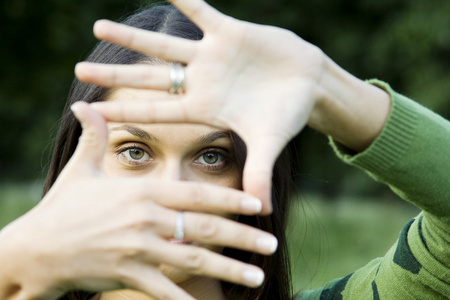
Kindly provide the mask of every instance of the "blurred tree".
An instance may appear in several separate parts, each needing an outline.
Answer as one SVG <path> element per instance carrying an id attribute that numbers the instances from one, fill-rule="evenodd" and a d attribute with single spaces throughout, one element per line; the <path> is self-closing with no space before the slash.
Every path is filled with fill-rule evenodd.
<path id="1" fill-rule="evenodd" d="M 389 82 L 398 91 L 405 94 L 449 118 L 450 75 L 448 71 L 450 64 L 450 1 L 437 2 L 418 0 L 387 0 L 369 1 L 323 0 L 311 1 L 277 0 L 211 0 L 210 3 L 225 13 L 244 20 L 283 27 L 293 31 L 306 40 L 318 46 L 340 65 L 360 78 L 378 78 Z M 0 126 L 2 133 L 0 144 L 0 179 L 12 179 L 35 178 L 42 175 L 47 156 L 41 154 L 44 149 L 49 149 L 55 132 L 55 124 L 61 112 L 73 75 L 73 65 L 84 58 L 95 43 L 90 29 L 95 20 L 101 18 L 120 19 L 145 3 L 137 1 L 101 0 L 92 1 L 82 0 L 78 1 L 48 0 L 39 1 L 23 0 L 2 0 L 0 10 L 1 38 L 0 56 L 3 60 L 0 71 Z M 326 144 L 327 140 L 309 129 L 297 139 L 300 163 L 299 176 L 303 189 L 322 189 L 325 181 L 329 196 L 340 193 L 356 193 L 363 189 L 373 194 L 384 193 L 384 189 L 369 179 L 357 175 L 353 169 L 342 166 L 333 156 Z"/>
<path id="2" fill-rule="evenodd" d="M 54 134 L 55 125 L 62 110 L 69 87 L 73 77 L 73 68 L 76 62 L 82 59 L 94 45 L 95 39 L 91 33 L 92 24 L 99 18 L 109 18 L 116 19 L 138 7 L 119 0 L 89 1 L 85 0 L 77 1 L 49 0 L 36 1 L 26 0 L 7 0 L 1 2 L 0 11 L 1 28 L 0 35 L 1 42 L 0 55 L 3 61 L 0 72 L 0 125 L 2 136 L 0 143 L 0 179 L 28 179 L 42 176 L 47 157 L 42 155 L 43 151 L 51 149 L 51 138 Z"/>

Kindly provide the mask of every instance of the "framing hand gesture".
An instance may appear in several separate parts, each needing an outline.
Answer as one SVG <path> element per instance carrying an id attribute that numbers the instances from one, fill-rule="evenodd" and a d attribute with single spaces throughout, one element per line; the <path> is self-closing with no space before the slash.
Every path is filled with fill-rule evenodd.
<path id="1" fill-rule="evenodd" d="M 122 106 L 111 103 L 97 103 L 93 106 L 109 121 L 124 122 L 157 122 L 202 123 L 233 130 L 243 139 L 247 146 L 247 158 L 243 176 L 244 190 L 263 200 L 263 214 L 271 211 L 270 196 L 272 171 L 275 160 L 286 145 L 306 124 L 317 99 L 317 83 L 320 79 L 324 57 L 319 49 L 307 43 L 287 30 L 240 21 L 224 15 L 200 0 L 180 0 L 171 2 L 203 30 L 203 40 L 193 41 L 134 28 L 104 20 L 97 22 L 94 28 L 95 35 L 99 38 L 137 51 L 149 56 L 182 63 L 185 67 L 184 93 L 174 95 L 140 104 Z M 127 87 L 168 91 L 172 85 L 168 65 L 104 65 L 80 62 L 76 69 L 76 75 L 80 80 L 108 87 Z"/>

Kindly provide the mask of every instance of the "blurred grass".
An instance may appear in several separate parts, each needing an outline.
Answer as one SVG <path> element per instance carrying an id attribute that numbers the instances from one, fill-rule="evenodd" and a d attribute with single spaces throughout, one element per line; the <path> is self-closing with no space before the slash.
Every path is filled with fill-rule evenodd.
<path id="1" fill-rule="evenodd" d="M 294 291 L 320 287 L 331 279 L 344 276 L 363 266 L 374 258 L 382 256 L 395 242 L 400 231 L 406 222 L 419 213 L 417 208 L 399 201 L 388 201 L 381 199 L 369 199 L 342 197 L 332 201 L 325 201 L 324 196 L 309 194 L 301 196 L 294 204 L 289 224 L 288 235 L 292 266 Z M 0 184 L 0 228 L 32 208 L 38 202 L 41 191 L 41 183 L 31 184 Z"/>
<path id="2" fill-rule="evenodd" d="M 42 186 L 41 182 L 35 182 L 33 183 L 0 183 L 0 228 L 1 228 L 26 212 L 38 203 L 42 190 Z"/>
<path id="3" fill-rule="evenodd" d="M 309 194 L 301 196 L 293 207 L 287 234 L 291 256 L 294 292 L 321 287 L 330 280 L 347 275 L 365 265 L 374 258 L 383 256 L 396 241 L 401 230 L 405 224 L 419 213 L 419 209 L 411 205 L 398 200 L 388 201 L 384 199 L 371 199 L 352 197 L 339 197 L 333 202 L 327 201 L 320 195 Z"/>

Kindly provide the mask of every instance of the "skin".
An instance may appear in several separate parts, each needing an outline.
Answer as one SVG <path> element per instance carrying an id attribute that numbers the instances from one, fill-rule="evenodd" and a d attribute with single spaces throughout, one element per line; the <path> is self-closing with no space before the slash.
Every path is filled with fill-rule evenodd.
<path id="1" fill-rule="evenodd" d="M 202 248 L 171 244 L 166 240 L 173 235 L 177 209 L 187 211 L 185 215 L 187 239 L 207 244 L 235 247 L 268 254 L 273 252 L 273 247 L 263 249 L 258 241 L 265 233 L 240 226 L 227 219 L 199 213 L 204 212 L 251 213 L 241 205 L 250 194 L 262 200 L 262 213 L 271 213 L 270 197 L 272 168 L 275 160 L 285 145 L 307 125 L 334 138 L 355 151 L 364 151 L 382 131 L 390 110 L 390 98 L 386 92 L 356 78 L 338 66 L 320 50 L 287 30 L 240 21 L 224 15 L 200 0 L 172 0 L 171 2 L 204 31 L 204 39 L 196 42 L 143 31 L 106 21 L 99 21 L 93 29 L 97 37 L 167 61 L 178 61 L 186 64 L 184 93 L 169 97 L 166 93 L 153 101 L 106 102 L 89 105 L 81 102 L 72 108 L 83 126 L 83 133 L 75 154 L 45 199 L 32 211 L 0 232 L 0 299 L 54 299 L 66 290 L 75 287 L 100 291 L 127 288 L 143 291 L 157 299 L 193 299 L 189 295 L 160 273 L 159 264 L 169 261 L 178 268 L 190 270 L 199 275 L 255 286 L 260 281 L 249 281 L 246 271 L 257 272 L 257 268 L 236 263 Z M 196 123 L 236 132 L 247 145 L 248 155 L 243 175 L 243 192 L 214 185 L 141 179 L 108 178 L 103 169 L 103 157 L 107 144 L 106 120 L 114 122 L 141 123 Z M 81 80 L 109 87 L 167 91 L 171 87 L 168 66 L 135 65 L 131 66 L 102 65 L 83 63 L 76 66 L 76 76 Z M 216 234 L 209 237 L 203 228 L 206 223 Z M 195 202 L 186 201 L 186 195 L 197 195 Z M 148 211 L 159 211 L 153 218 L 149 220 Z M 196 172 L 179 172 L 185 177 Z M 133 215 L 122 213 L 132 209 Z M 132 194 L 124 196 L 124 190 Z M 190 260 L 194 256 L 201 260 Z"/>
<path id="2" fill-rule="evenodd" d="M 241 189 L 241 175 L 235 161 L 232 144 L 227 132 L 222 131 L 210 126 L 191 124 L 152 124 L 108 123 L 109 138 L 104 159 L 104 171 L 110 177 L 137 177 L 149 180 L 188 181 L 203 182 L 235 189 Z M 162 273 L 185 290 L 196 299 L 224 299 L 219 281 L 211 278 L 195 276 L 183 270 L 167 265 L 160 265 Z M 125 103 L 130 100 L 137 101 L 151 101 L 151 99 L 160 97 L 163 93 L 153 91 L 125 88 L 114 91 L 107 101 Z M 152 300 L 148 295 L 132 290 L 120 290 L 102 293 L 100 300 L 133 299 Z M 222 248 L 183 240 L 183 244 L 188 244 L 206 248 L 221 254 Z M 233 220 L 233 215 L 216 212 L 217 214 Z"/>
<path id="3" fill-rule="evenodd" d="M 248 195 L 240 191 L 206 183 L 202 183 L 142 178 L 111 178 L 105 173 L 104 158 L 108 143 L 108 132 L 105 120 L 85 103 L 80 103 L 73 109 L 84 129 L 75 153 L 49 192 L 40 203 L 29 212 L 0 231 L 0 260 L 2 267 L 0 271 L 0 299 L 56 299 L 68 290 L 81 289 L 101 291 L 123 289 L 131 289 L 141 291 L 157 299 L 194 299 L 191 295 L 162 274 L 159 265 L 166 264 L 192 273 L 253 286 L 260 285 L 263 278 L 258 267 L 237 262 L 202 247 L 174 244 L 169 241 L 174 235 L 177 211 L 185 211 L 185 239 L 203 244 L 232 247 L 269 254 L 276 250 L 276 240 L 269 234 L 210 213 L 219 212 L 230 214 L 253 214 L 260 211 L 261 205 Z"/>
<path id="4" fill-rule="evenodd" d="M 246 144 L 248 153 L 243 175 L 243 189 L 263 201 L 262 214 L 271 213 L 270 195 L 272 171 L 275 160 L 289 141 L 308 125 L 334 138 L 355 151 L 364 151 L 380 133 L 390 111 L 390 96 L 384 91 L 356 78 L 338 66 L 318 48 L 285 29 L 255 24 L 234 19 L 222 14 L 202 0 L 171 0 L 174 5 L 203 30 L 205 36 L 199 41 L 192 41 L 134 28 L 104 20 L 98 21 L 94 27 L 95 37 L 168 61 L 176 61 L 186 64 L 185 73 L 184 93 L 169 101 L 163 98 L 151 103 L 138 103 L 125 107 L 111 103 L 96 103 L 92 105 L 107 119 L 113 121 L 164 123 L 173 122 L 206 124 L 236 132 Z M 83 63 L 76 66 L 76 75 L 80 80 L 110 87 L 128 87 L 168 91 L 171 85 L 168 66 L 128 65 L 107 65 Z"/>

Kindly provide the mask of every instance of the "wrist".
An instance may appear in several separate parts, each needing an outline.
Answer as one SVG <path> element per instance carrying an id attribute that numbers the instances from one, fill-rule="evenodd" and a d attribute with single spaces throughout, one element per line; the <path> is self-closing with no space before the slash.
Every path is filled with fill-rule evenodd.
<path id="1" fill-rule="evenodd" d="M 320 93 L 317 99 L 308 123 L 309 126 L 325 134 L 330 136 L 335 140 L 355 151 L 362 151 L 370 145 L 380 133 L 386 121 L 390 111 L 390 97 L 388 93 L 381 89 L 357 78 L 344 70 L 328 58 L 324 64 L 324 70 L 319 85 Z"/>

